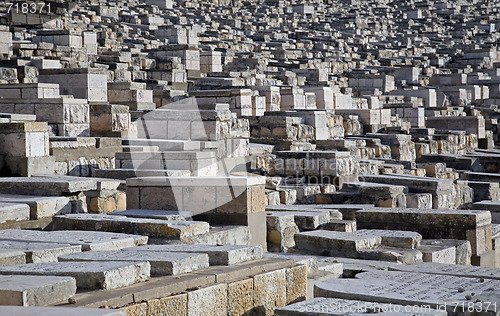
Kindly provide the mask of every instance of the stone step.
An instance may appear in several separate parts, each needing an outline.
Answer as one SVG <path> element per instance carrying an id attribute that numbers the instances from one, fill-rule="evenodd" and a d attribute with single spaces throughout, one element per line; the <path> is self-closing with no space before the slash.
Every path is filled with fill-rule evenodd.
<path id="1" fill-rule="evenodd" d="M 3 315 L 32 316 L 30 315 L 51 316 L 118 316 L 127 316 L 127 310 L 117 309 L 111 309 L 89 308 L 72 308 L 50 307 L 30 307 L 8 306 L 0 306 L 0 314 Z"/>
<path id="2" fill-rule="evenodd" d="M 0 202 L 0 224 L 3 223 L 15 221 L 30 220 L 30 208 L 28 204 L 8 203 Z"/>
<path id="3" fill-rule="evenodd" d="M 321 297 L 317 297 L 306 301 L 292 304 L 284 307 L 277 308 L 274 315 L 279 316 L 297 316 L 301 315 L 316 316 L 320 316 L 335 315 L 339 316 L 362 315 L 368 314 L 373 315 L 399 316 L 414 315 L 425 316 L 423 315 L 434 316 L 446 316 L 448 312 L 435 309 L 418 308 L 412 309 L 412 306 L 406 306 L 394 304 L 378 303 L 362 300 L 353 300 Z"/>
<path id="4" fill-rule="evenodd" d="M 130 234 L 137 234 L 154 237 L 159 237 L 173 239 L 181 239 L 209 232 L 209 224 L 205 222 L 195 221 L 170 221 L 157 219 L 139 218 L 134 218 L 123 216 L 100 214 L 70 214 L 68 215 L 59 215 L 54 217 L 53 224 L 53 229 L 57 230 L 61 229 L 118 232 L 124 232 Z"/>
<path id="5" fill-rule="evenodd" d="M 195 253 L 203 253 L 208 255 L 210 261 L 210 265 L 231 265 L 248 261 L 262 258 L 263 253 L 263 249 L 259 246 L 226 245 L 222 246 L 214 245 L 204 245 L 182 244 L 172 244 L 170 245 L 149 245 L 123 249 L 126 251 L 145 253 L 150 252 L 172 252 Z"/>
<path id="6" fill-rule="evenodd" d="M 482 311 L 482 315 L 497 315 L 498 311 L 494 309 L 500 300 L 494 289 L 498 288 L 500 280 L 485 279 L 481 282 L 476 278 L 462 277 L 421 273 L 386 271 L 370 271 L 357 274 L 355 279 L 338 279 L 317 283 L 315 287 L 315 295 L 323 297 L 356 299 L 384 303 L 411 305 L 429 305 L 434 308 L 444 306 L 448 314 L 461 315 L 469 315 L 467 308 L 462 304 L 470 301 L 491 302 L 490 306 L 485 306 Z"/>
<path id="7" fill-rule="evenodd" d="M 18 241 L 6 240 L 2 240 L 0 244 L 0 250 L 17 250 L 25 252 L 26 256 L 26 262 L 29 263 L 57 262 L 59 256 L 69 254 L 80 252 L 82 247 L 80 245 L 60 244 L 53 243 L 31 242 Z"/>
<path id="8" fill-rule="evenodd" d="M 177 211 L 159 210 L 135 209 L 130 209 L 130 210 L 111 212 L 106 215 L 113 215 L 124 216 L 134 218 L 147 218 L 151 219 L 174 220 L 185 220 L 192 215 L 188 212 Z"/>
<path id="9" fill-rule="evenodd" d="M 16 250 L 8 250 L 0 249 L 0 266 L 16 265 L 21 264 L 25 264 L 26 262 L 26 254 L 24 251 Z M 3 240 L 2 243 L 4 242 Z"/>
<path id="10" fill-rule="evenodd" d="M 300 230 L 312 230 L 317 228 L 321 225 L 328 223 L 330 220 L 330 211 L 306 212 L 301 212 L 297 211 L 291 212 L 288 211 L 270 212 L 269 211 L 265 213 L 267 217 L 293 216 L 294 220 L 296 224 Z"/>
<path id="11" fill-rule="evenodd" d="M 114 169 L 99 169 L 95 170 L 95 177 L 125 180 L 129 178 L 142 177 L 147 177 L 156 176 L 169 177 L 190 176 L 191 174 L 190 169 L 182 170 L 173 170 L 151 169 L 126 169 L 128 168 L 121 169 L 118 168 Z"/>
<path id="12" fill-rule="evenodd" d="M 7 230 L 0 230 L 0 240 L 2 241 L 6 240 L 40 242 L 62 244 L 66 243 L 72 245 L 80 245 L 83 251 L 94 250 L 114 250 L 146 244 L 148 240 L 147 236 L 132 235 L 128 234 L 90 231 L 78 231 L 74 230 L 70 231 L 65 230 L 57 231 L 44 231 L 26 230 L 11 229 Z"/>
<path id="13" fill-rule="evenodd" d="M 59 257 L 59 261 L 63 262 L 67 261 L 136 261 L 140 262 L 147 261 L 151 264 L 151 276 L 177 275 L 191 272 L 209 267 L 209 258 L 207 254 L 196 253 L 172 252 L 138 251 L 124 251 L 90 251 L 76 254 L 64 255 Z M 138 249 L 143 247 L 133 247 Z"/>
<path id="14" fill-rule="evenodd" d="M 71 213 L 72 207 L 70 200 L 66 197 L 46 197 L 40 196 L 20 195 L 0 194 L 0 203 L 15 203 L 28 204 L 30 207 L 30 219 L 34 220 L 46 217 L 50 217 L 59 214 L 64 214 Z"/>
<path id="15" fill-rule="evenodd" d="M 28 192 L 33 195 L 50 196 L 58 196 L 86 191 L 95 190 L 97 189 L 97 181 L 93 179 L 77 177 L 63 176 L 34 176 L 32 177 L 10 177 L 0 178 L 0 192 L 12 194 L 24 194 Z"/>
<path id="16" fill-rule="evenodd" d="M 76 278 L 76 285 L 78 289 L 105 289 L 107 290 L 124 287 L 139 282 L 147 281 L 150 276 L 150 264 L 146 262 L 108 261 L 104 262 L 98 261 L 89 261 L 87 262 L 62 262 L 40 263 L 31 263 L 23 265 L 0 267 L 0 274 L 5 275 L 34 275 L 57 276 L 68 276 Z"/>
<path id="17" fill-rule="evenodd" d="M 359 257 L 359 251 L 364 250 L 374 249 L 381 246 L 382 240 L 381 236 L 368 236 L 354 235 L 354 233 L 348 233 L 332 231 L 316 230 L 318 231 L 303 232 L 295 234 L 296 248 L 309 253 L 320 255 L 336 256 Z"/>
<path id="18" fill-rule="evenodd" d="M 73 277 L 53 276 L 12 275 L 0 275 L 0 305 L 31 306 L 41 306 L 53 304 L 67 300 L 75 294 L 77 288 L 75 279 Z M 7 315 L 4 310 L 0 307 L 0 315 Z M 19 315 L 17 312 L 9 315 Z"/>

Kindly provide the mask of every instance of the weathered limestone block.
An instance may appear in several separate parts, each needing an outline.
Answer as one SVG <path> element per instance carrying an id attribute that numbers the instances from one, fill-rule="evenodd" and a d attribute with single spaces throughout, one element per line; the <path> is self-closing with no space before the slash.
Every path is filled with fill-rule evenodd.
<path id="1" fill-rule="evenodd" d="M 187 305 L 187 315 L 192 315 L 192 316 L 205 314 L 216 315 L 226 315 L 228 312 L 228 285 L 225 283 L 204 288 L 187 293 L 188 298 Z"/>
<path id="2" fill-rule="evenodd" d="M 263 315 L 273 315 L 275 309 L 286 305 L 287 301 L 287 291 L 286 269 L 281 269 L 257 275 L 253 277 L 254 283 L 254 306 L 258 306 L 262 309 L 258 312 Z"/>

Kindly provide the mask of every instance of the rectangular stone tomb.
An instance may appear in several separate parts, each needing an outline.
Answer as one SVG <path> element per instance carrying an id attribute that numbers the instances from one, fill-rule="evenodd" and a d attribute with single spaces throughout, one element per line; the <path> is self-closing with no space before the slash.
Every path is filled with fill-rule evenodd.
<path id="1" fill-rule="evenodd" d="M 75 279 L 71 277 L 55 276 L 10 275 L 0 275 L 0 305 L 35 306 L 42 306 L 57 303 L 66 300 L 75 294 L 77 289 Z M 3 312 L 0 308 L 0 316 Z M 11 315 L 18 315 L 17 312 Z"/>
<path id="2" fill-rule="evenodd" d="M 209 266 L 209 262 L 208 255 L 200 253 L 196 254 L 191 253 L 173 252 L 154 252 L 146 251 L 142 252 L 128 251 L 89 251 L 87 252 L 60 256 L 58 261 L 140 261 L 138 262 L 147 261 L 151 264 L 151 275 L 158 276 L 182 274 L 206 268 Z"/>
<path id="3" fill-rule="evenodd" d="M 125 232 L 125 233 L 146 235 L 152 237 L 158 237 L 176 239 L 181 239 L 203 234 L 209 232 L 209 224 L 205 222 L 195 221 L 170 221 L 157 219 L 137 218 L 132 218 L 124 216 L 117 216 L 102 214 L 69 214 L 67 215 L 61 215 L 54 217 L 53 225 L 54 229 L 62 229 L 89 230 L 93 231 L 97 230 L 113 232 Z"/>
<path id="4" fill-rule="evenodd" d="M 2 240 L 0 243 L 0 250 L 19 250 L 25 252 L 26 256 L 26 263 L 57 262 L 60 255 L 65 255 L 80 252 L 82 247 L 79 245 L 62 244 L 50 243 L 28 242 L 7 240 Z"/>
<path id="5" fill-rule="evenodd" d="M 37 275 L 60 276 L 70 276 L 76 278 L 76 284 L 79 289 L 106 289 L 106 290 L 123 287 L 136 283 L 148 280 L 150 275 L 150 264 L 146 262 L 110 261 L 104 262 L 94 261 L 88 262 L 67 262 L 45 263 L 33 263 L 22 265 L 0 267 L 0 274 L 7 275 Z"/>
<path id="6" fill-rule="evenodd" d="M 7 306 L 0 306 L 0 314 L 3 315 L 30 316 L 34 315 L 45 316 L 53 315 L 62 316 L 127 316 L 127 311 L 119 309 L 108 309 L 86 308 L 78 308 L 56 307 L 29 307 Z"/>
<path id="7" fill-rule="evenodd" d="M 407 316 L 406 315 L 422 316 L 426 315 L 431 316 L 446 316 L 448 312 L 439 310 L 432 308 L 421 308 L 418 306 L 406 306 L 395 304 L 389 304 L 356 300 L 338 299 L 332 298 L 317 297 L 306 301 L 300 302 L 276 309 L 274 315 L 279 316 L 319 315 L 323 316 L 330 315 L 342 316 L 365 315 Z"/>
<path id="8" fill-rule="evenodd" d="M 266 237 L 262 232 L 266 230 L 265 205 L 265 177 L 257 176 L 207 176 L 205 177 L 148 177 L 127 179 L 127 209 L 140 209 L 173 210 L 191 212 L 195 220 L 207 221 L 211 224 L 236 225 L 245 225 L 249 227 L 250 233 L 250 244 L 259 245 L 266 249 Z"/>
<path id="9" fill-rule="evenodd" d="M 132 235 L 119 233 L 100 232 L 92 231 L 45 231 L 25 230 L 12 229 L 8 230 L 0 230 L 0 241 L 6 240 L 17 241 L 25 241 L 64 244 L 66 243 L 72 245 L 81 245 L 83 251 L 94 250 L 114 250 L 146 244 L 148 240 L 147 236 Z"/>
<path id="10" fill-rule="evenodd" d="M 260 246 L 226 245 L 221 246 L 215 245 L 176 244 L 170 245 L 149 245 L 124 249 L 124 251 L 139 252 L 143 253 L 150 252 L 174 252 L 197 253 L 201 253 L 208 254 L 210 265 L 230 265 L 234 264 L 262 258 L 263 250 Z"/>
<path id="11" fill-rule="evenodd" d="M 370 229 L 403 230 L 414 231 L 420 233 L 424 239 L 449 239 L 468 240 L 471 244 L 473 254 L 480 255 L 492 248 L 491 235 L 491 216 L 489 212 L 476 210 L 422 209 L 414 209 L 372 208 L 356 211 L 356 218 L 358 229 Z"/>
<path id="12" fill-rule="evenodd" d="M 420 273 L 383 271 L 370 271 L 357 274 L 355 279 L 338 279 L 315 283 L 314 295 L 318 296 L 345 299 L 356 299 L 375 302 L 408 305 L 430 306 L 442 310 L 446 310 L 449 314 L 464 315 L 470 315 L 468 310 L 469 306 L 482 315 L 498 315 L 498 305 L 500 301 L 498 290 L 500 284 L 499 280 L 472 278 Z"/>
<path id="13" fill-rule="evenodd" d="M 296 225 L 302 230 L 310 230 L 318 228 L 319 226 L 330 222 L 330 211 L 304 212 L 289 212 L 285 211 L 271 212 L 267 211 L 266 214 L 268 216 L 293 216 Z"/>

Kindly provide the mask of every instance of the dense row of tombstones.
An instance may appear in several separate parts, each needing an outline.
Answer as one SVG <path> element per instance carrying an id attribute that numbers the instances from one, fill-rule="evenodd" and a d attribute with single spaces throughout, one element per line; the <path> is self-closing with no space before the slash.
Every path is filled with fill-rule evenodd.
<path id="1" fill-rule="evenodd" d="M 370 313 L 386 315 L 500 315 L 500 135 L 499 131 L 500 105 L 500 6 L 496 1 L 382 0 L 248 0 L 116 0 L 32 1 L 13 0 L 0 3 L 0 315 L 149 315 L 358 315 Z"/>

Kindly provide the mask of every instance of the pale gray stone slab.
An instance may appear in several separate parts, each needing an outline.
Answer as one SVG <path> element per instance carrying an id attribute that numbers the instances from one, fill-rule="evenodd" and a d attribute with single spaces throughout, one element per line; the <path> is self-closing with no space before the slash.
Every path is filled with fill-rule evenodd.
<path id="1" fill-rule="evenodd" d="M 138 262 L 147 261 L 151 264 L 151 275 L 159 276 L 168 275 L 176 275 L 191 272 L 209 267 L 209 259 L 207 254 L 201 253 L 164 252 L 146 251 L 137 252 L 133 251 L 89 251 L 86 252 L 60 256 L 58 261 L 140 261 Z"/>
<path id="2" fill-rule="evenodd" d="M 37 195 L 58 196 L 69 193 L 74 193 L 83 191 L 96 190 L 97 188 L 97 181 L 93 179 L 65 176 L 35 176 L 31 177 L 12 177 L 0 178 L 0 191 L 11 194 L 24 194 L 28 192 L 31 194 Z"/>
<path id="3" fill-rule="evenodd" d="M 0 275 L 0 305 L 36 306 L 48 305 L 60 302 L 66 300 L 75 294 L 77 289 L 75 279 L 71 277 L 55 276 L 10 275 Z"/>
<path id="4" fill-rule="evenodd" d="M 406 306 L 394 304 L 389 304 L 352 300 L 318 297 L 309 300 L 292 304 L 284 307 L 278 308 L 274 311 L 276 316 L 297 316 L 301 315 L 312 316 L 324 316 L 328 315 L 343 316 L 372 315 L 397 316 L 405 316 L 409 315 L 420 316 L 426 315 L 431 316 L 446 316 L 448 312 L 429 308 L 422 308 L 411 306 Z"/>
<path id="5" fill-rule="evenodd" d="M 10 316 L 14 315 L 19 316 L 30 316 L 34 315 L 41 316 L 127 316 L 127 312 L 125 310 L 115 309 L 107 309 L 85 308 L 52 307 L 29 307 L 7 306 L 0 306 L 0 315 L 5 316 Z"/>
<path id="6" fill-rule="evenodd" d="M 104 262 L 96 261 L 88 262 L 67 262 L 45 263 L 33 263 L 22 265 L 0 267 L 0 274 L 7 275 L 39 275 L 62 276 L 70 276 L 75 278 L 78 289 L 112 289 L 127 286 L 136 283 L 148 280 L 150 275 L 150 264 L 146 262 L 108 261 Z"/>
<path id="7" fill-rule="evenodd" d="M 202 253 L 208 254 L 210 262 L 210 265 L 230 265 L 256 259 L 262 258 L 263 253 L 263 249 L 259 246 L 224 245 L 223 246 L 211 245 L 187 244 L 173 244 L 169 245 L 149 245 L 124 249 L 124 251 L 138 251 L 142 252 L 147 251 L 170 252 Z"/>
<path id="8" fill-rule="evenodd" d="M 79 245 L 62 244 L 50 243 L 28 242 L 18 241 L 4 240 L 0 242 L 0 250 L 18 250 L 22 251 L 26 253 L 26 262 L 31 263 L 53 262 L 57 262 L 60 255 L 64 255 L 79 252 L 81 252 L 81 246 Z"/>
<path id="9" fill-rule="evenodd" d="M 30 207 L 26 204 L 10 203 L 0 202 L 0 223 L 3 223 L 11 221 L 30 220 Z"/>
<path id="10" fill-rule="evenodd" d="M 291 253 L 273 253 L 269 252 L 264 254 L 264 257 L 270 258 L 274 258 L 289 259 L 293 260 L 298 264 L 303 264 L 307 266 L 308 267 L 308 271 L 311 272 L 318 270 L 318 261 L 316 256 Z"/>
<path id="11" fill-rule="evenodd" d="M 21 264 L 25 264 L 26 262 L 26 254 L 24 251 L 16 250 L 8 250 L 0 249 L 0 266 L 4 266 Z M 3 242 L 1 241 L 0 241 L 1 244 Z"/>
<path id="12" fill-rule="evenodd" d="M 146 244 L 148 240 L 148 236 L 132 235 L 128 234 L 92 231 L 79 231 L 75 230 L 67 231 L 63 230 L 59 231 L 44 231 L 24 230 L 12 229 L 10 230 L 0 230 L 0 240 L 8 240 L 27 241 L 53 243 L 65 243 L 73 245 L 81 245 L 83 251 L 92 250 L 114 250 Z"/>
<path id="13" fill-rule="evenodd" d="M 167 220 L 143 218 L 134 218 L 123 216 L 117 216 L 102 214 L 69 214 L 55 216 L 53 223 L 54 229 L 74 229 L 95 231 L 104 230 L 111 232 L 121 232 L 139 234 L 154 237 L 158 237 L 174 239 L 180 239 L 203 234 L 208 233 L 209 229 L 209 224 L 205 222 L 197 221 Z"/>
<path id="14" fill-rule="evenodd" d="M 485 304 L 483 308 L 489 308 L 481 315 L 498 315 L 498 311 L 494 307 L 500 303 L 500 294 L 497 289 L 500 285 L 500 280 L 482 279 L 421 273 L 386 271 L 370 271 L 357 274 L 355 279 L 339 279 L 322 282 L 315 284 L 315 296 L 348 299 L 357 299 L 376 302 L 409 305 L 429 305 L 435 308 L 446 305 L 446 309 L 449 313 L 455 311 L 459 315 L 467 314 L 467 304 L 479 301 Z M 461 304 L 465 304 L 465 313 L 460 312 Z M 492 303 L 486 307 L 487 302 Z"/>
<path id="15" fill-rule="evenodd" d="M 132 210 L 119 211 L 108 213 L 106 214 L 111 215 L 116 215 L 137 218 L 163 219 L 164 220 L 186 220 L 186 217 L 191 217 L 190 213 L 186 212 L 171 210 L 173 211 L 165 210 L 159 210 L 137 209 L 130 209 Z"/>

